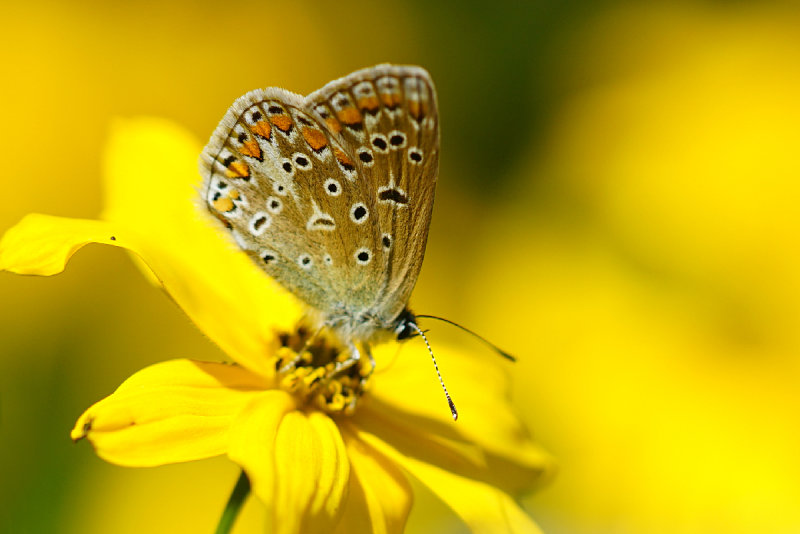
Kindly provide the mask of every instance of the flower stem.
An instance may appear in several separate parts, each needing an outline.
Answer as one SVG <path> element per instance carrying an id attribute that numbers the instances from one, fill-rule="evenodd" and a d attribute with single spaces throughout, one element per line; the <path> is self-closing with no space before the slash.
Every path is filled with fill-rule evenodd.
<path id="1" fill-rule="evenodd" d="M 250 492 L 250 483 L 246 473 L 242 471 L 236 483 L 221 517 L 216 529 L 215 534 L 228 534 L 233 526 L 243 504 Z"/>

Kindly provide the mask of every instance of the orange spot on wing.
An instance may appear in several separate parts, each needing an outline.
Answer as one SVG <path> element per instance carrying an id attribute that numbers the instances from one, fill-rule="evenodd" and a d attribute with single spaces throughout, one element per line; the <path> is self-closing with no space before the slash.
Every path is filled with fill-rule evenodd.
<path id="1" fill-rule="evenodd" d="M 357 104 L 360 110 L 366 110 L 370 112 L 374 112 L 379 108 L 380 104 L 379 99 L 375 96 L 369 96 L 358 99 Z"/>
<path id="2" fill-rule="evenodd" d="M 220 212 L 226 212 L 230 211 L 234 209 L 234 201 L 227 197 L 221 197 L 212 203 L 214 209 Z"/>
<path id="3" fill-rule="evenodd" d="M 336 148 L 334 151 L 337 161 L 345 167 L 348 168 L 354 168 L 354 164 L 353 160 L 349 158 L 349 156 L 340 149 Z"/>
<path id="4" fill-rule="evenodd" d="M 333 117 L 329 117 L 325 119 L 327 126 L 331 131 L 337 134 L 341 132 L 342 128 L 341 123 Z"/>
<path id="5" fill-rule="evenodd" d="M 226 173 L 228 177 L 233 178 L 246 178 L 250 176 L 250 170 L 248 166 L 244 163 L 240 161 L 235 161 L 229 165 Z"/>
<path id="6" fill-rule="evenodd" d="M 302 129 L 302 134 L 304 138 L 309 145 L 313 150 L 317 151 L 327 146 L 327 140 L 323 132 L 319 130 L 310 127 L 306 127 Z"/>
<path id="7" fill-rule="evenodd" d="M 343 123 L 347 125 L 357 124 L 362 122 L 362 117 L 360 112 L 356 108 L 352 107 L 347 107 L 337 112 L 337 118 Z"/>
<path id="8" fill-rule="evenodd" d="M 244 143 L 240 149 L 240 152 L 244 155 L 259 159 L 261 159 L 261 150 L 256 140 L 252 139 Z"/>
<path id="9" fill-rule="evenodd" d="M 398 106 L 402 101 L 401 95 L 396 92 L 390 92 L 386 93 L 382 93 L 380 96 L 381 100 L 386 107 L 392 109 Z"/>
<path id="10" fill-rule="evenodd" d="M 409 100 L 408 105 L 409 112 L 411 116 L 418 120 L 422 117 L 423 113 L 423 107 L 419 100 Z"/>
<path id="11" fill-rule="evenodd" d="M 250 126 L 251 131 L 256 134 L 265 139 L 269 139 L 271 135 L 271 125 L 266 120 L 261 120 Z"/>
<path id="12" fill-rule="evenodd" d="M 279 129 L 284 132 L 288 132 L 291 128 L 293 123 L 291 119 L 288 115 L 284 114 L 278 114 L 270 117 L 270 121 Z"/>
<path id="13" fill-rule="evenodd" d="M 240 194 L 239 191 L 234 189 L 235 190 L 231 190 L 229 194 L 229 197 L 234 200 L 238 200 L 240 198 Z"/>

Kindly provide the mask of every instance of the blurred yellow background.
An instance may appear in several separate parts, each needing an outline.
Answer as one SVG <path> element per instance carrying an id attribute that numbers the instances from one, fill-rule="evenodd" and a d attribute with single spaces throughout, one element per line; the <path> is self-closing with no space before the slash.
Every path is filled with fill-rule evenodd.
<path id="1" fill-rule="evenodd" d="M 304 94 L 357 68 L 388 61 L 424 65 L 437 82 L 442 120 L 442 163 L 426 263 L 412 302 L 418 312 L 443 315 L 475 329 L 520 357 L 512 373 L 516 408 L 538 439 L 558 458 L 561 470 L 552 484 L 524 499 L 528 510 L 548 534 L 785 533 L 800 531 L 800 238 L 800 8 L 777 2 L 490 2 L 291 2 L 160 3 L 48 2 L 33 0 L 3 5 L 0 39 L 3 162 L 0 232 L 30 212 L 89 218 L 100 213 L 102 152 L 110 121 L 116 116 L 155 115 L 175 120 L 206 140 L 233 99 L 253 88 L 279 85 Z M 211 532 L 238 473 L 225 459 L 137 471 L 109 465 L 95 457 L 87 443 L 72 446 L 67 435 L 78 414 L 144 365 L 175 357 L 224 358 L 162 294 L 151 287 L 121 250 L 92 246 L 77 254 L 64 274 L 49 279 L 0 275 L 0 503 L 0 532 Z M 436 499 L 421 490 L 408 532 L 464 532 Z M 432 342 L 475 343 L 450 327 L 433 323 Z M 251 501 L 236 532 L 260 531 L 261 506 Z M 453 391 L 454 399 L 481 391 Z"/>

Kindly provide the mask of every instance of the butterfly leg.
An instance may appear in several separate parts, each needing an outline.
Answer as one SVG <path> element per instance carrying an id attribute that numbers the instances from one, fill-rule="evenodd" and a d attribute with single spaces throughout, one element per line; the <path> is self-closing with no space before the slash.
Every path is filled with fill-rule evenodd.
<path id="1" fill-rule="evenodd" d="M 304 359 L 304 356 L 313 342 L 317 337 L 325 326 L 326 325 L 322 325 L 310 336 L 306 340 L 301 350 L 297 351 L 297 356 L 283 365 L 279 370 L 279 373 L 284 373 L 296 368 Z"/>

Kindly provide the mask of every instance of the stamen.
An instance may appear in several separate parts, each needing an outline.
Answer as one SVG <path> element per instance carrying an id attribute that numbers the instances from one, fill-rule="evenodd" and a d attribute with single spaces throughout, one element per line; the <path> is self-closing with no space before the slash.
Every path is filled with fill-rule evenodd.
<path id="1" fill-rule="evenodd" d="M 311 335 L 309 330 L 302 327 L 291 333 L 283 333 L 278 336 L 281 345 L 275 353 L 275 366 L 279 388 L 292 394 L 301 404 L 318 409 L 330 414 L 342 414 L 349 415 L 354 413 L 358 400 L 363 395 L 372 365 L 362 362 L 359 351 L 353 346 L 348 352 L 324 336 L 318 330 Z"/>

